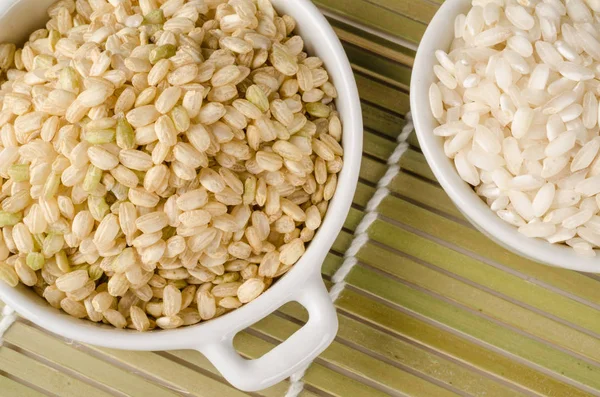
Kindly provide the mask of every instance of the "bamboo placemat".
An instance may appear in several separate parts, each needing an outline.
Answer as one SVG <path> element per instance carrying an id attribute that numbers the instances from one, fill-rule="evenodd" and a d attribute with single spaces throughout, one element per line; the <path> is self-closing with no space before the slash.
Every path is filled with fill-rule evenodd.
<path id="1" fill-rule="evenodd" d="M 346 278 L 346 285 L 336 302 L 340 326 L 337 339 L 306 372 L 302 396 L 498 396 L 600 396 L 600 277 L 546 267 L 512 255 L 487 239 L 467 223 L 437 184 L 412 134 L 408 141 L 410 145 L 399 161 L 401 170 L 388 186 L 390 192 L 378 207 L 378 217 L 367 230 L 369 238 L 356 255 L 358 261 Z M 353 64 L 362 100 L 365 124 L 363 166 L 352 212 L 323 267 L 323 277 L 329 281 L 341 265 L 366 206 L 388 168 L 386 162 L 396 147 L 409 107 L 408 87 L 416 46 L 441 0 L 314 0 L 334 25 Z M 190 350 L 152 353 L 121 351 L 81 345 L 55 337 L 20 319 L 6 332 L 0 352 L 0 397 L 42 396 L 78 397 L 109 396 L 157 397 L 170 396 L 246 396 L 229 386 L 203 356 Z M 296 331 L 306 320 L 306 313 L 297 305 L 290 304 L 237 336 L 236 345 L 243 356 L 259 357 Z M 290 385 L 287 381 L 252 396 L 284 396 Z"/>

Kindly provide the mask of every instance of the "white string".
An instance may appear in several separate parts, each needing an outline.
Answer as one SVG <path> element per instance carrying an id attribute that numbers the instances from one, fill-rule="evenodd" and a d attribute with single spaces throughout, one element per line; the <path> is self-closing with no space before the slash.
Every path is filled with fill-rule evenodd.
<path id="1" fill-rule="evenodd" d="M 3 343 L 3 335 L 17 319 L 17 314 L 12 308 L 7 305 L 5 305 L 2 311 L 2 317 L 0 320 L 0 347 Z"/>
<path id="2" fill-rule="evenodd" d="M 312 362 L 310 362 L 300 370 L 290 376 L 290 385 L 286 393 L 285 397 L 296 397 L 300 395 L 304 388 L 303 378 L 308 368 Z"/>
<path id="3" fill-rule="evenodd" d="M 337 300 L 344 289 L 346 285 L 345 280 L 352 269 L 358 262 L 356 255 L 369 240 L 368 229 L 378 218 L 378 208 L 381 203 L 390 193 L 388 187 L 400 171 L 399 161 L 408 148 L 408 144 L 406 141 L 413 130 L 413 125 L 410 111 L 406 116 L 406 123 L 397 139 L 397 146 L 387 161 L 388 169 L 377 185 L 377 189 L 367 204 L 365 210 L 365 214 L 355 231 L 353 240 L 344 255 L 344 259 L 342 264 L 332 277 L 333 285 L 329 293 L 333 303 Z M 304 368 L 298 371 L 290 377 L 290 386 L 285 397 L 297 397 L 302 391 L 304 387 L 303 377 L 311 363 L 308 363 Z"/>

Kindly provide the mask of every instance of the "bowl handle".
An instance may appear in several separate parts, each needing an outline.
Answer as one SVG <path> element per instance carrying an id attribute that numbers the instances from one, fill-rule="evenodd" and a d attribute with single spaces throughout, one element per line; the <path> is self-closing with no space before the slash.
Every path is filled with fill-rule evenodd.
<path id="1" fill-rule="evenodd" d="M 319 273 L 305 281 L 305 285 L 283 303 L 297 301 L 306 308 L 309 314 L 309 320 L 304 326 L 287 339 L 260 358 L 252 360 L 245 359 L 238 354 L 233 346 L 233 338 L 238 331 L 228 335 L 218 342 L 204 346 L 199 349 L 228 381 L 237 388 L 249 392 L 265 389 L 279 382 L 300 370 L 322 352 L 329 345 L 336 335 L 338 327 L 337 313 Z"/>

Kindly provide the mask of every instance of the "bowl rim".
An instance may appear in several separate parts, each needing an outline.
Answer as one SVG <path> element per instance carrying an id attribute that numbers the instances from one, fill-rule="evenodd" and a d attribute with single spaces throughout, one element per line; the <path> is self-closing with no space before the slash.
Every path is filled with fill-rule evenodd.
<path id="1" fill-rule="evenodd" d="M 134 330 L 118 329 L 89 321 L 74 318 L 52 307 L 30 288 L 20 285 L 16 289 L 0 282 L 0 298 L 24 317 L 43 328 L 69 339 L 101 346 L 131 350 L 166 350 L 190 348 L 197 348 L 224 340 L 233 332 L 250 325 L 272 313 L 290 298 L 294 298 L 303 287 L 308 287 L 315 275 L 321 278 L 321 265 L 338 235 L 349 212 L 358 182 L 362 153 L 363 124 L 359 95 L 353 72 L 341 43 L 330 24 L 310 0 L 297 0 L 292 3 L 285 0 L 272 0 L 276 10 L 292 16 L 299 22 L 297 27 L 301 37 L 321 35 L 318 39 L 306 43 L 309 50 L 322 58 L 339 95 L 335 102 L 344 126 L 342 141 L 344 148 L 344 166 L 338 177 L 338 184 L 322 224 L 304 254 L 288 273 L 275 282 L 273 286 L 253 301 L 223 316 L 206 322 L 170 330 L 158 330 L 141 333 Z M 6 16 L 0 9 L 0 16 Z"/>
<path id="2" fill-rule="evenodd" d="M 444 153 L 441 139 L 430 132 L 437 124 L 430 110 L 428 96 L 429 85 L 434 81 L 433 66 L 437 63 L 434 54 L 437 49 L 447 50 L 454 36 L 453 32 L 454 20 L 458 14 L 468 11 L 471 5 L 470 0 L 446 0 L 439 9 L 429 24 L 419 45 L 414 64 L 411 78 L 410 95 L 412 118 L 421 148 L 437 180 L 458 208 L 474 226 L 504 247 L 524 257 L 546 265 L 585 272 L 600 272 L 600 257 L 587 258 L 577 255 L 570 247 L 553 244 L 540 239 L 528 238 L 519 233 L 515 227 L 502 221 L 458 174 L 453 163 Z"/>

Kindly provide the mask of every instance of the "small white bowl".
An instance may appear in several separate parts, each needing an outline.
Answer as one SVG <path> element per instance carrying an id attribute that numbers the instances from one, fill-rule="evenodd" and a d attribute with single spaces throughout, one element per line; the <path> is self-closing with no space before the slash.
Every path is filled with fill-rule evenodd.
<path id="1" fill-rule="evenodd" d="M 524 257 L 547 265 L 585 272 L 600 272 L 600 257 L 587 258 L 576 255 L 570 246 L 554 245 L 540 239 L 528 238 L 519 233 L 515 227 L 502 221 L 458 174 L 452 161 L 444 154 L 442 138 L 436 136 L 431 132 L 438 124 L 430 110 L 428 92 L 431 83 L 437 80 L 433 72 L 433 67 L 437 62 L 434 54 L 437 49 L 448 51 L 454 36 L 454 20 L 457 15 L 467 13 L 471 6 L 471 0 L 446 0 L 430 23 L 420 43 L 413 68 L 410 91 L 412 116 L 422 151 L 438 181 L 457 207 L 475 227 L 502 246 Z"/>
<path id="2" fill-rule="evenodd" d="M 338 325 L 336 312 L 321 277 L 321 265 L 342 227 L 350 208 L 356 187 L 361 163 L 363 127 L 360 101 L 352 69 L 339 40 L 325 18 L 309 0 L 271 0 L 278 12 L 293 16 L 297 22 L 297 31 L 303 37 L 309 53 L 321 57 L 340 95 L 336 102 L 344 127 L 343 143 L 344 149 L 344 166 L 338 178 L 338 186 L 321 227 L 299 262 L 268 290 L 254 301 L 217 319 L 196 325 L 173 330 L 161 330 L 144 333 L 128 330 L 121 330 L 84 320 L 76 319 L 53 308 L 30 289 L 23 286 L 11 288 L 0 281 L 0 299 L 15 309 L 19 314 L 51 332 L 80 342 L 113 348 L 132 350 L 158 350 L 195 349 L 206 355 L 227 380 L 240 389 L 247 391 L 254 391 L 266 388 L 288 377 L 310 362 L 328 346 L 336 335 Z M 300 302 L 309 312 L 309 322 L 288 339 L 257 360 L 245 360 L 233 348 L 233 338 L 240 331 L 259 321 L 290 301 Z M 57 0 L 0 0 L 0 41 L 24 42 L 31 31 L 43 26 L 47 18 L 45 9 Z"/>

